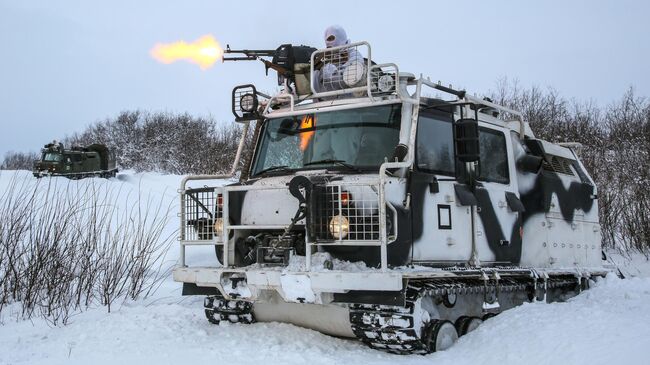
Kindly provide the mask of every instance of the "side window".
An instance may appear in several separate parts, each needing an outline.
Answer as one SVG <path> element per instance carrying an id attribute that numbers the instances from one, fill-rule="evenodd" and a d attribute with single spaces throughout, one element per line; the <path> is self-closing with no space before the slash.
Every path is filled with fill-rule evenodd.
<path id="1" fill-rule="evenodd" d="M 507 184 L 509 183 L 509 174 L 507 153 L 505 135 L 501 132 L 485 128 L 480 128 L 479 134 L 480 156 L 479 162 L 480 164 L 480 171 L 479 180 Z"/>
<path id="2" fill-rule="evenodd" d="M 451 118 L 448 119 L 443 116 L 424 115 L 420 115 L 418 123 L 416 150 L 416 162 L 419 170 L 427 172 L 453 176 L 455 173 L 453 132 Z"/>

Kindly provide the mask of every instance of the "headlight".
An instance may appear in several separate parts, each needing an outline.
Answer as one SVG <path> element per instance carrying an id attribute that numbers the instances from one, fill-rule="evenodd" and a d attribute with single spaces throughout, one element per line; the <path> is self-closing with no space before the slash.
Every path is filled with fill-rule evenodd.
<path id="1" fill-rule="evenodd" d="M 241 96 L 240 101 L 240 109 L 244 112 L 248 113 L 252 113 L 255 109 L 256 107 L 257 101 L 254 95 L 250 93 L 248 93 Z"/>
<path id="2" fill-rule="evenodd" d="M 223 221 L 224 223 L 223 218 L 216 218 L 214 224 L 214 229 L 215 235 L 220 236 L 224 235 L 223 234 L 223 226 L 224 228 Z"/>
<path id="3" fill-rule="evenodd" d="M 360 83 L 364 79 L 365 69 L 364 62 L 359 60 L 355 60 L 347 64 L 344 69 L 342 75 L 343 80 L 346 85 L 350 87 L 354 86 Z"/>
<path id="4" fill-rule="evenodd" d="M 333 237 L 337 239 L 342 239 L 347 237 L 349 233 L 349 222 L 348 218 L 342 215 L 337 215 L 332 217 L 329 223 L 329 230 Z"/>
<path id="5" fill-rule="evenodd" d="M 378 87 L 381 92 L 388 92 L 393 90 L 395 84 L 394 79 L 391 75 L 382 75 L 378 80 Z"/>

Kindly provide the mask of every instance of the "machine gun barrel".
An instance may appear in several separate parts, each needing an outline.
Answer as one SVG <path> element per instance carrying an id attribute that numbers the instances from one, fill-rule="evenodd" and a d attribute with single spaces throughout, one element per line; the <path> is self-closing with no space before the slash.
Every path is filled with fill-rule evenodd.
<path id="1" fill-rule="evenodd" d="M 245 56 L 235 56 L 229 57 L 223 56 L 221 60 L 226 61 L 255 60 L 261 57 L 274 57 L 276 50 L 249 50 L 245 49 L 241 50 L 232 50 L 228 44 L 224 52 L 224 54 L 242 54 Z"/>
<path id="2" fill-rule="evenodd" d="M 230 57 L 222 56 L 222 61 L 250 61 L 259 60 L 264 63 L 266 70 L 268 76 L 268 69 L 273 69 L 281 75 L 287 77 L 291 75 L 291 71 L 284 67 L 267 60 L 261 57 L 270 57 L 275 58 L 277 50 L 249 50 L 245 49 L 241 50 L 232 50 L 228 44 L 223 54 L 242 54 L 245 56 L 232 56 Z"/>

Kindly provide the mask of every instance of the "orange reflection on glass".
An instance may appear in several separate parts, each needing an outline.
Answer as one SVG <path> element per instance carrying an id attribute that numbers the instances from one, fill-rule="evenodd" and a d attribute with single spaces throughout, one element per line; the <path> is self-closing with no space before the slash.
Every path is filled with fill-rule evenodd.
<path id="1" fill-rule="evenodd" d="M 301 151 L 305 151 L 314 135 L 314 131 L 313 130 L 307 131 L 300 133 L 300 147 Z M 307 115 L 302 118 L 300 125 L 300 129 L 304 129 L 313 128 L 315 125 L 315 120 L 313 115 Z"/>

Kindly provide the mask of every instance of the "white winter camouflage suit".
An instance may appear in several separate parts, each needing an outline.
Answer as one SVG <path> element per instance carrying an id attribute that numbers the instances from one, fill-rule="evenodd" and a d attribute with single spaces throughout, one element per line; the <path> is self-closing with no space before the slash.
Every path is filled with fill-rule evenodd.
<path id="1" fill-rule="evenodd" d="M 364 60 L 363 56 L 355 49 L 348 49 L 328 55 L 331 62 L 325 62 L 320 71 L 315 71 L 315 76 L 317 81 L 316 88 L 318 92 L 337 90 L 348 87 L 343 82 L 342 74 L 349 67 L 354 67 L 360 61 L 363 65 Z M 334 25 L 327 28 L 324 35 L 325 41 L 327 48 L 342 46 L 350 43 L 346 33 L 342 27 Z"/>

